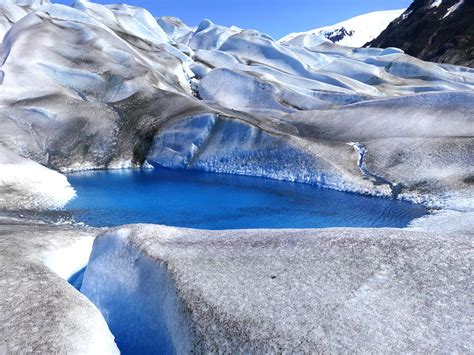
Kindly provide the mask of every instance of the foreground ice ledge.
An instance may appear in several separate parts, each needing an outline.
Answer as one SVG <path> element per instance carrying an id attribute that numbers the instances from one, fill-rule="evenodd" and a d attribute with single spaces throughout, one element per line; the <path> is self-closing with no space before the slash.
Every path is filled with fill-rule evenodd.
<path id="1" fill-rule="evenodd" d="M 48 353 L 53 354 L 118 354 L 119 352 L 105 321 L 95 306 L 68 283 L 67 279 L 86 265 L 95 235 L 93 231 L 65 226 L 52 225 L 40 222 L 0 217 L 0 354 Z"/>
<path id="2" fill-rule="evenodd" d="M 472 237 L 459 235 L 437 235 L 389 229 L 267 230 L 205 231 L 146 225 L 136 225 L 110 230 L 96 239 L 81 291 L 101 309 L 122 350 L 133 350 L 137 352 L 220 353 L 319 352 L 472 352 L 470 317 L 472 286 L 469 282 L 472 257 Z"/>

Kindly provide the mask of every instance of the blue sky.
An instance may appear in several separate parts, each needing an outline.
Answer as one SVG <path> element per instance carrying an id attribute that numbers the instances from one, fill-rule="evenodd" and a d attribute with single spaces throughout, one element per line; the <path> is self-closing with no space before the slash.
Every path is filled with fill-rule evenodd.
<path id="1" fill-rule="evenodd" d="M 113 1 L 103 0 L 94 0 L 94 2 L 105 3 L 114 3 L 121 2 L 146 8 L 156 17 L 165 15 L 178 17 L 190 25 L 197 25 L 202 19 L 207 18 L 216 23 L 228 26 L 235 25 L 244 28 L 252 28 L 270 34 L 277 39 L 290 32 L 303 31 L 335 23 L 357 15 L 373 11 L 407 8 L 413 0 L 117 0 Z M 65 4 L 71 4 L 72 0 L 58 0 L 57 2 Z"/>

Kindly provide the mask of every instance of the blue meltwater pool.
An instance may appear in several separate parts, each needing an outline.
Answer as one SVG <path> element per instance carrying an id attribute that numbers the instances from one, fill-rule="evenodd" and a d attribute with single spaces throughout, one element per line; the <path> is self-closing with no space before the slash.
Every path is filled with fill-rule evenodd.
<path id="1" fill-rule="evenodd" d="M 77 222 L 83 222 L 92 226 L 114 226 L 132 223 L 149 223 L 205 229 L 282 228 L 364 227 L 406 227 L 411 220 L 427 214 L 427 210 L 422 206 L 395 200 L 371 197 L 337 191 L 310 185 L 259 178 L 182 170 L 173 170 L 161 168 L 153 170 L 95 171 L 70 174 L 67 178 L 76 190 L 78 196 L 65 207 Z"/>

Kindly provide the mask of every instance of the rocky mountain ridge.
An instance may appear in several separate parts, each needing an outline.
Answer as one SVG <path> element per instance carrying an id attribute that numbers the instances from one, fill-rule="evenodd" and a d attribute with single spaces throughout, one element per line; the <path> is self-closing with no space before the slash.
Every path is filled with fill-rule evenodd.
<path id="1" fill-rule="evenodd" d="M 366 44 L 373 47 L 399 47 L 408 54 L 427 61 L 474 67 L 474 2 L 470 0 L 415 0 L 405 13 L 393 22 L 375 39 Z"/>

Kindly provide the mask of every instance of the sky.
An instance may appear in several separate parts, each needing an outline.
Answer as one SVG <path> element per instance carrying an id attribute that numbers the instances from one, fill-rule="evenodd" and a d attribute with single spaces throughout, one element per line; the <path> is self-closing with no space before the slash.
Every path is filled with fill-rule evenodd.
<path id="1" fill-rule="evenodd" d="M 190 26 L 198 25 L 202 19 L 209 19 L 215 23 L 227 26 L 233 25 L 247 29 L 255 29 L 268 34 L 277 39 L 291 32 L 299 32 L 333 24 L 352 17 L 372 11 L 401 9 L 409 6 L 412 0 L 114 0 L 93 0 L 99 3 L 117 3 L 124 2 L 130 5 L 144 7 L 157 17 L 166 15 L 178 17 Z M 56 2 L 70 5 L 73 0 L 52 0 Z"/>

